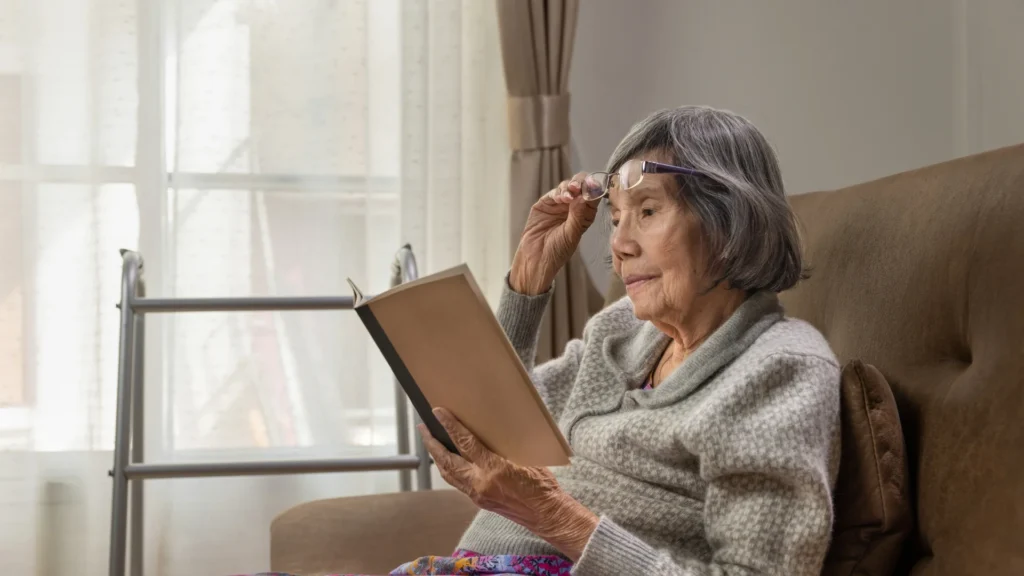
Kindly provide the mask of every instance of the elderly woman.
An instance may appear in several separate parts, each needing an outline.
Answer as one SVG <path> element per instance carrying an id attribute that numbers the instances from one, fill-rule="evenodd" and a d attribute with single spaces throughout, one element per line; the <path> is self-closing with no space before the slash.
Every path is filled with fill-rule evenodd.
<path id="1" fill-rule="evenodd" d="M 832 530 L 831 493 L 839 465 L 839 365 L 824 338 L 807 323 L 785 317 L 776 294 L 791 287 L 803 277 L 803 262 L 793 214 L 787 204 L 776 155 L 764 137 L 749 121 L 733 113 L 693 106 L 657 112 L 635 126 L 614 151 L 605 174 L 580 173 L 548 193 L 531 208 L 497 316 L 575 452 L 571 465 L 554 470 L 520 467 L 489 452 L 446 410 L 436 410 L 440 419 L 465 457 L 453 455 L 421 429 L 444 479 L 468 495 L 483 509 L 462 538 L 458 557 L 505 558 L 511 572 L 585 575 L 819 575 Z M 532 358 L 555 273 L 567 262 L 595 217 L 600 198 L 610 212 L 613 270 L 624 282 L 628 296 L 591 318 L 581 340 L 570 341 L 563 356 L 534 368 Z M 535 572 L 515 572 L 532 560 Z"/>

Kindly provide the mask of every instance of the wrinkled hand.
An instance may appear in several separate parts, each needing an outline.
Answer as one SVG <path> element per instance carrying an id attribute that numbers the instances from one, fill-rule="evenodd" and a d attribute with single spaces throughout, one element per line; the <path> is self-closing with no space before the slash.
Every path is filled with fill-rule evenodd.
<path id="1" fill-rule="evenodd" d="M 563 181 L 555 188 L 544 195 L 532 206 L 513 259 L 509 280 L 513 289 L 520 293 L 537 295 L 548 290 L 557 273 L 569 260 L 577 248 L 584 233 L 595 221 L 598 206 L 597 202 L 587 201 L 582 197 L 583 187 L 595 185 L 587 173 L 580 172 L 571 179 Z"/>
<path id="2" fill-rule="evenodd" d="M 417 426 L 444 480 L 468 496 L 481 508 L 501 515 L 523 526 L 552 545 L 573 561 L 578 561 L 600 520 L 598 516 L 560 489 L 554 476 L 547 468 L 519 466 L 491 452 L 447 410 L 438 407 L 434 413 L 462 455 L 453 454 L 431 435 L 424 425 Z"/>
<path id="3" fill-rule="evenodd" d="M 493 453 L 447 410 L 439 408 L 433 411 L 460 452 L 461 456 L 449 451 L 427 431 L 421 423 L 418 427 L 427 448 L 445 481 L 471 498 L 478 507 L 501 515 L 533 531 L 544 531 L 555 522 L 556 511 L 565 498 L 554 476 L 547 468 L 519 466 Z"/>

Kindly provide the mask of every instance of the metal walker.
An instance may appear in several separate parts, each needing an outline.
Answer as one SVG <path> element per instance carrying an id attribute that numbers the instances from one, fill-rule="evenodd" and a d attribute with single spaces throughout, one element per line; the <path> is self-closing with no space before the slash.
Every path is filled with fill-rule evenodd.
<path id="1" fill-rule="evenodd" d="M 115 442 L 112 470 L 113 486 L 109 571 L 110 576 L 125 576 L 129 523 L 131 535 L 131 576 L 141 576 L 143 564 L 143 483 L 144 479 L 272 475 L 396 470 L 400 472 L 400 490 L 408 491 L 412 489 L 411 472 L 416 469 L 417 490 L 431 489 L 430 458 L 422 443 L 417 441 L 414 456 L 410 452 L 408 400 L 400 385 L 395 381 L 395 400 L 398 455 L 385 457 L 311 460 L 154 464 L 145 464 L 144 437 L 144 370 L 145 314 L 191 312 L 333 310 L 353 309 L 353 299 L 349 297 L 251 297 L 229 298 L 147 298 L 143 273 L 143 258 L 137 251 L 121 250 L 123 260 L 120 309 L 120 331 Z M 418 278 L 416 260 L 408 243 L 398 251 L 392 264 L 391 286 L 395 286 Z"/>

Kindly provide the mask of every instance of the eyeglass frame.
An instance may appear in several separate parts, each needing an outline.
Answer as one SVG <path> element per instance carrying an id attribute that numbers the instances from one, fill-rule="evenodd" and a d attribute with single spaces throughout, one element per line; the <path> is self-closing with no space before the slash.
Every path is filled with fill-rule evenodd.
<path id="1" fill-rule="evenodd" d="M 703 175 L 703 172 L 693 169 L 653 161 L 641 160 L 640 178 L 637 182 L 628 188 L 623 188 L 623 190 L 628 190 L 636 187 L 642 182 L 644 174 L 678 174 L 698 176 Z M 619 171 L 615 172 L 597 172 L 589 174 L 587 178 L 602 175 L 605 182 L 603 186 L 604 191 L 601 195 L 594 198 L 588 198 L 592 201 L 607 197 L 611 188 L 610 182 L 612 175 L 618 175 Z M 629 159 L 627 162 L 634 161 Z"/>

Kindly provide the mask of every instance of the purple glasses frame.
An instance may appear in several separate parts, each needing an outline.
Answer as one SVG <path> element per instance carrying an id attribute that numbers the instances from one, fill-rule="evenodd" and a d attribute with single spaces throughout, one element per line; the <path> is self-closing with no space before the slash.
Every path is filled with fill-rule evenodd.
<path id="1" fill-rule="evenodd" d="M 641 173 L 662 173 L 677 174 L 698 175 L 702 175 L 703 173 L 697 170 L 673 165 L 650 161 L 641 161 Z"/>

